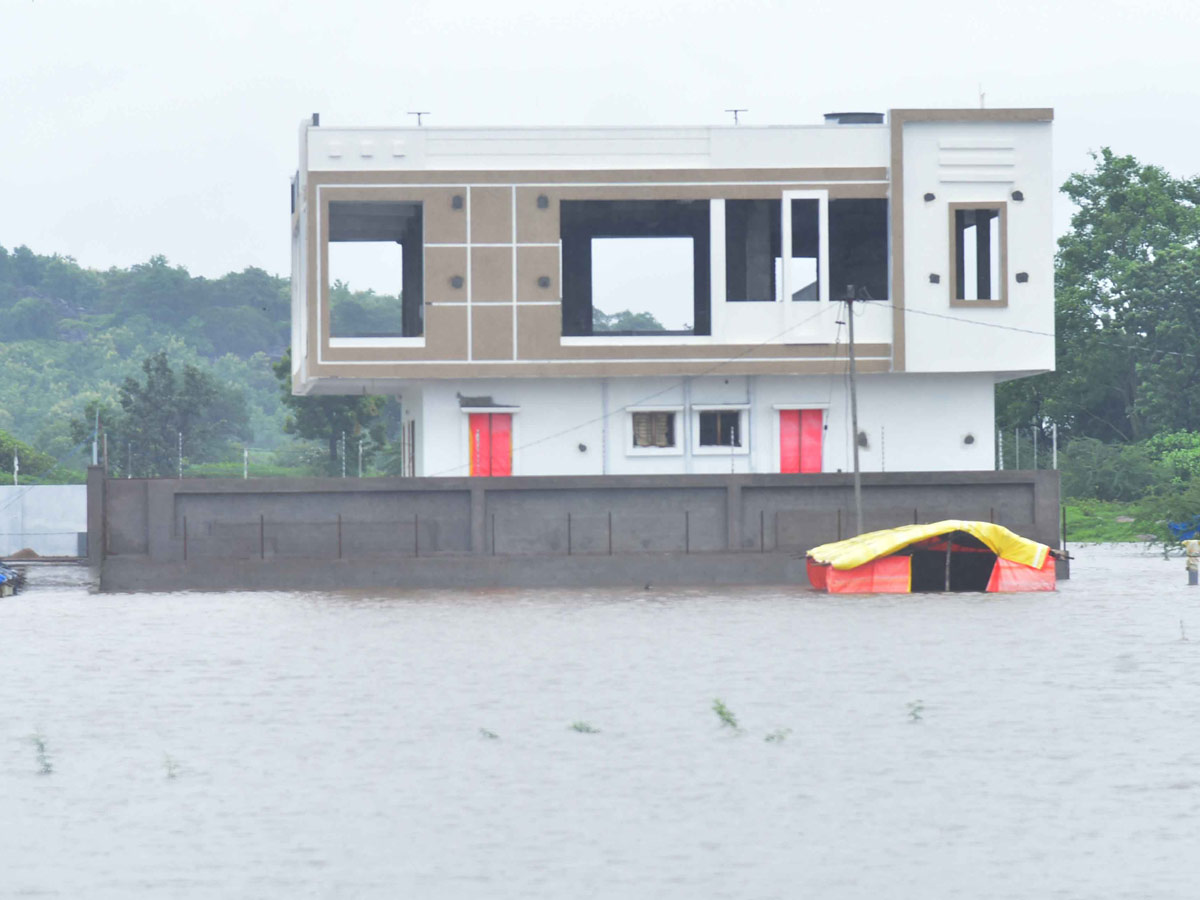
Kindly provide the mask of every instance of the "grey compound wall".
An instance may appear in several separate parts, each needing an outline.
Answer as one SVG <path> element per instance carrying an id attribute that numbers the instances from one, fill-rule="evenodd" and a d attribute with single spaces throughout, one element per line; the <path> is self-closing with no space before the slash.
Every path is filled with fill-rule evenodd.
<path id="1" fill-rule="evenodd" d="M 724 583 L 803 583 L 803 553 L 812 546 L 854 534 L 852 481 L 849 475 L 709 475 L 407 479 L 106 479 L 98 467 L 89 471 L 89 547 L 104 590 L 265 589 L 273 588 L 558 586 Z M 867 474 L 862 477 L 865 530 L 947 518 L 991 520 L 1057 548 L 1060 543 L 1058 474 L 1051 471 Z"/>

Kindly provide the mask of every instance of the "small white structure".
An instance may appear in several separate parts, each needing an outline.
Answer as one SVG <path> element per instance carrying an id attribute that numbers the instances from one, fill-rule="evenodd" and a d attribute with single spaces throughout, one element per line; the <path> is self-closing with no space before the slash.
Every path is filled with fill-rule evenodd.
<path id="1" fill-rule="evenodd" d="M 861 463 L 865 471 L 994 469 L 993 389 L 998 382 L 1053 369 L 1051 110 L 993 109 L 831 114 L 821 126 L 530 129 L 331 128 L 305 121 L 300 132 L 300 168 L 293 185 L 293 386 L 298 394 L 395 394 L 404 400 L 406 473 L 427 476 L 839 471 L 851 466 L 846 296 L 854 299 Z"/>

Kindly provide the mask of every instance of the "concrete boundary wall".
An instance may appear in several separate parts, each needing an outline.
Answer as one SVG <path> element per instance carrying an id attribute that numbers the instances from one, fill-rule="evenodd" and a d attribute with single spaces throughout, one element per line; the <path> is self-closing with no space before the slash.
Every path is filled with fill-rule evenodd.
<path id="1" fill-rule="evenodd" d="M 64 485 L 0 485 L 0 559 L 28 548 L 45 557 L 78 557 L 86 554 L 86 487 L 81 484 Z"/>
<path id="2" fill-rule="evenodd" d="M 846 474 L 611 476 L 480 478 L 263 479 L 106 479 L 99 467 L 88 471 L 89 560 L 99 567 L 102 590 L 268 589 L 413 586 L 446 587 L 803 582 L 803 550 L 854 533 L 852 478 Z M 1054 547 L 1059 547 L 1059 483 L 1056 471 L 864 474 L 863 503 L 866 530 L 944 518 L 989 519 Z"/>

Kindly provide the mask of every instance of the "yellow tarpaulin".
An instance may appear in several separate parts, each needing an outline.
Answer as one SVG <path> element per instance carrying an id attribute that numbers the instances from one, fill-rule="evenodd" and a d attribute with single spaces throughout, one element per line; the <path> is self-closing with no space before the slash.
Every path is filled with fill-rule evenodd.
<path id="1" fill-rule="evenodd" d="M 828 564 L 838 570 L 852 569 L 878 558 L 890 555 L 912 544 L 956 531 L 964 532 L 976 538 L 1001 558 L 1036 568 L 1042 568 L 1050 548 L 1045 545 L 1022 537 L 999 525 L 986 522 L 963 520 L 944 520 L 934 523 L 904 526 L 867 533 L 845 540 L 821 545 L 808 551 L 807 556 L 819 564 Z"/>

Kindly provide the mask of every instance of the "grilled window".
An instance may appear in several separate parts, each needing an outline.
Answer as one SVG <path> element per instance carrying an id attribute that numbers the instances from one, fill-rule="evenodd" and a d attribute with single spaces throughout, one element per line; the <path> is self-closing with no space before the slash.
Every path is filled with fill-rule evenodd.
<path id="1" fill-rule="evenodd" d="M 638 447 L 650 447 L 669 448 L 675 446 L 675 416 L 674 412 L 659 411 L 657 412 L 636 412 L 632 413 L 633 431 L 633 446 Z"/>

